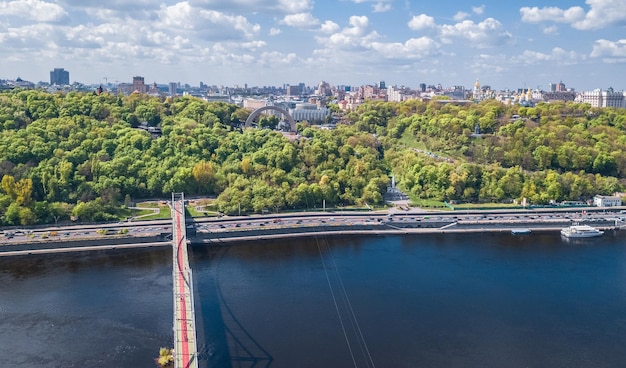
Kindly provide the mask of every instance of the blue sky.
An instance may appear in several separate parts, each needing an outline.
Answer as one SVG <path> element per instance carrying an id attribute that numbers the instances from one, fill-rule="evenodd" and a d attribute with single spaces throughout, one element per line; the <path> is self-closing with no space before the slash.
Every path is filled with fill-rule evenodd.
<path id="1" fill-rule="evenodd" d="M 49 80 L 49 71 L 58 66 L 70 71 L 70 80 L 87 83 L 130 82 L 135 75 L 144 76 L 147 83 L 181 82 L 197 86 L 200 81 L 213 85 L 276 85 L 304 83 L 314 86 L 323 80 L 335 85 L 364 85 L 384 81 L 389 85 L 417 87 L 419 83 L 472 86 L 475 80 L 498 89 L 529 87 L 547 89 L 549 83 L 562 82 L 578 91 L 612 87 L 618 90 L 626 89 L 626 0 L 548 1 L 544 0 L 463 2 L 459 1 L 359 0 L 133 0 L 0 0 L 0 78 L 13 79 L 18 76 L 35 82 Z"/>

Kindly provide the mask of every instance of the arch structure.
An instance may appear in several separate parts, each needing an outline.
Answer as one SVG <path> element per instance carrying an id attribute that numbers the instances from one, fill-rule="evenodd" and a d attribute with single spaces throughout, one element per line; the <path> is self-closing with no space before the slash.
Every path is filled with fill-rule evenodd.
<path id="1" fill-rule="evenodd" d="M 287 110 L 274 106 L 266 106 L 257 109 L 252 112 L 247 119 L 244 127 L 251 127 L 254 120 L 258 116 L 265 111 L 269 110 L 273 110 L 282 113 L 287 119 L 289 123 L 290 127 L 290 131 L 297 134 L 297 129 L 296 124 L 294 119 Z"/>

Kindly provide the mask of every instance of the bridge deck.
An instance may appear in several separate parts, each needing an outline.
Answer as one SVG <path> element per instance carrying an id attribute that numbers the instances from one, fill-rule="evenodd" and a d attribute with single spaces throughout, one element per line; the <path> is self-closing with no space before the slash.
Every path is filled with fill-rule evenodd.
<path id="1" fill-rule="evenodd" d="M 188 260 L 184 205 L 184 196 L 182 193 L 177 196 L 173 193 L 171 202 L 172 212 L 173 227 L 172 231 L 173 235 L 172 241 L 173 247 L 173 285 L 174 307 L 174 362 L 176 368 L 189 368 L 198 366 L 197 357 L 197 346 L 194 308 L 192 275 Z"/>

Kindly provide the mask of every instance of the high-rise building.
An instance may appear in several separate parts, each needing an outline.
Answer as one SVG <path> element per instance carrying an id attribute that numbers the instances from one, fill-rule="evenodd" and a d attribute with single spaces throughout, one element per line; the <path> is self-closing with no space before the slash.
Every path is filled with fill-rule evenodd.
<path id="1" fill-rule="evenodd" d="M 302 94 L 303 92 L 300 85 L 287 85 L 286 88 L 286 95 L 289 96 L 298 96 Z"/>
<path id="2" fill-rule="evenodd" d="M 178 83 L 174 82 L 170 82 L 168 86 L 169 88 L 169 93 L 172 97 L 176 96 L 177 92 Z"/>
<path id="3" fill-rule="evenodd" d="M 324 81 L 323 81 L 318 84 L 317 94 L 320 96 L 331 96 L 332 94 L 332 92 L 330 84 Z"/>
<path id="4" fill-rule="evenodd" d="M 54 70 L 50 72 L 50 84 L 53 85 L 69 85 L 69 71 L 64 70 L 64 68 L 54 68 Z"/>
<path id="5" fill-rule="evenodd" d="M 387 94 L 387 101 L 392 102 L 402 102 L 405 98 L 405 94 L 403 90 L 394 86 L 390 86 L 386 88 Z"/>
<path id="6" fill-rule="evenodd" d="M 139 76 L 135 76 L 134 78 L 133 76 L 133 92 L 138 91 L 136 92 L 142 93 L 146 93 L 147 91 L 147 87 L 144 82 L 144 77 Z"/>

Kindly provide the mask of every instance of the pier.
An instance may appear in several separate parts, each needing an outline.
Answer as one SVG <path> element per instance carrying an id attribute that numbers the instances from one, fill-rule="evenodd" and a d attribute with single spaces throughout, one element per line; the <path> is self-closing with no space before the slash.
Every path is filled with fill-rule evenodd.
<path id="1" fill-rule="evenodd" d="M 184 193 L 172 193 L 171 209 L 172 213 L 173 278 L 174 320 L 174 368 L 198 368 L 197 349 L 197 339 L 194 308 L 192 272 L 189 265 L 187 245 L 184 197 Z"/>

